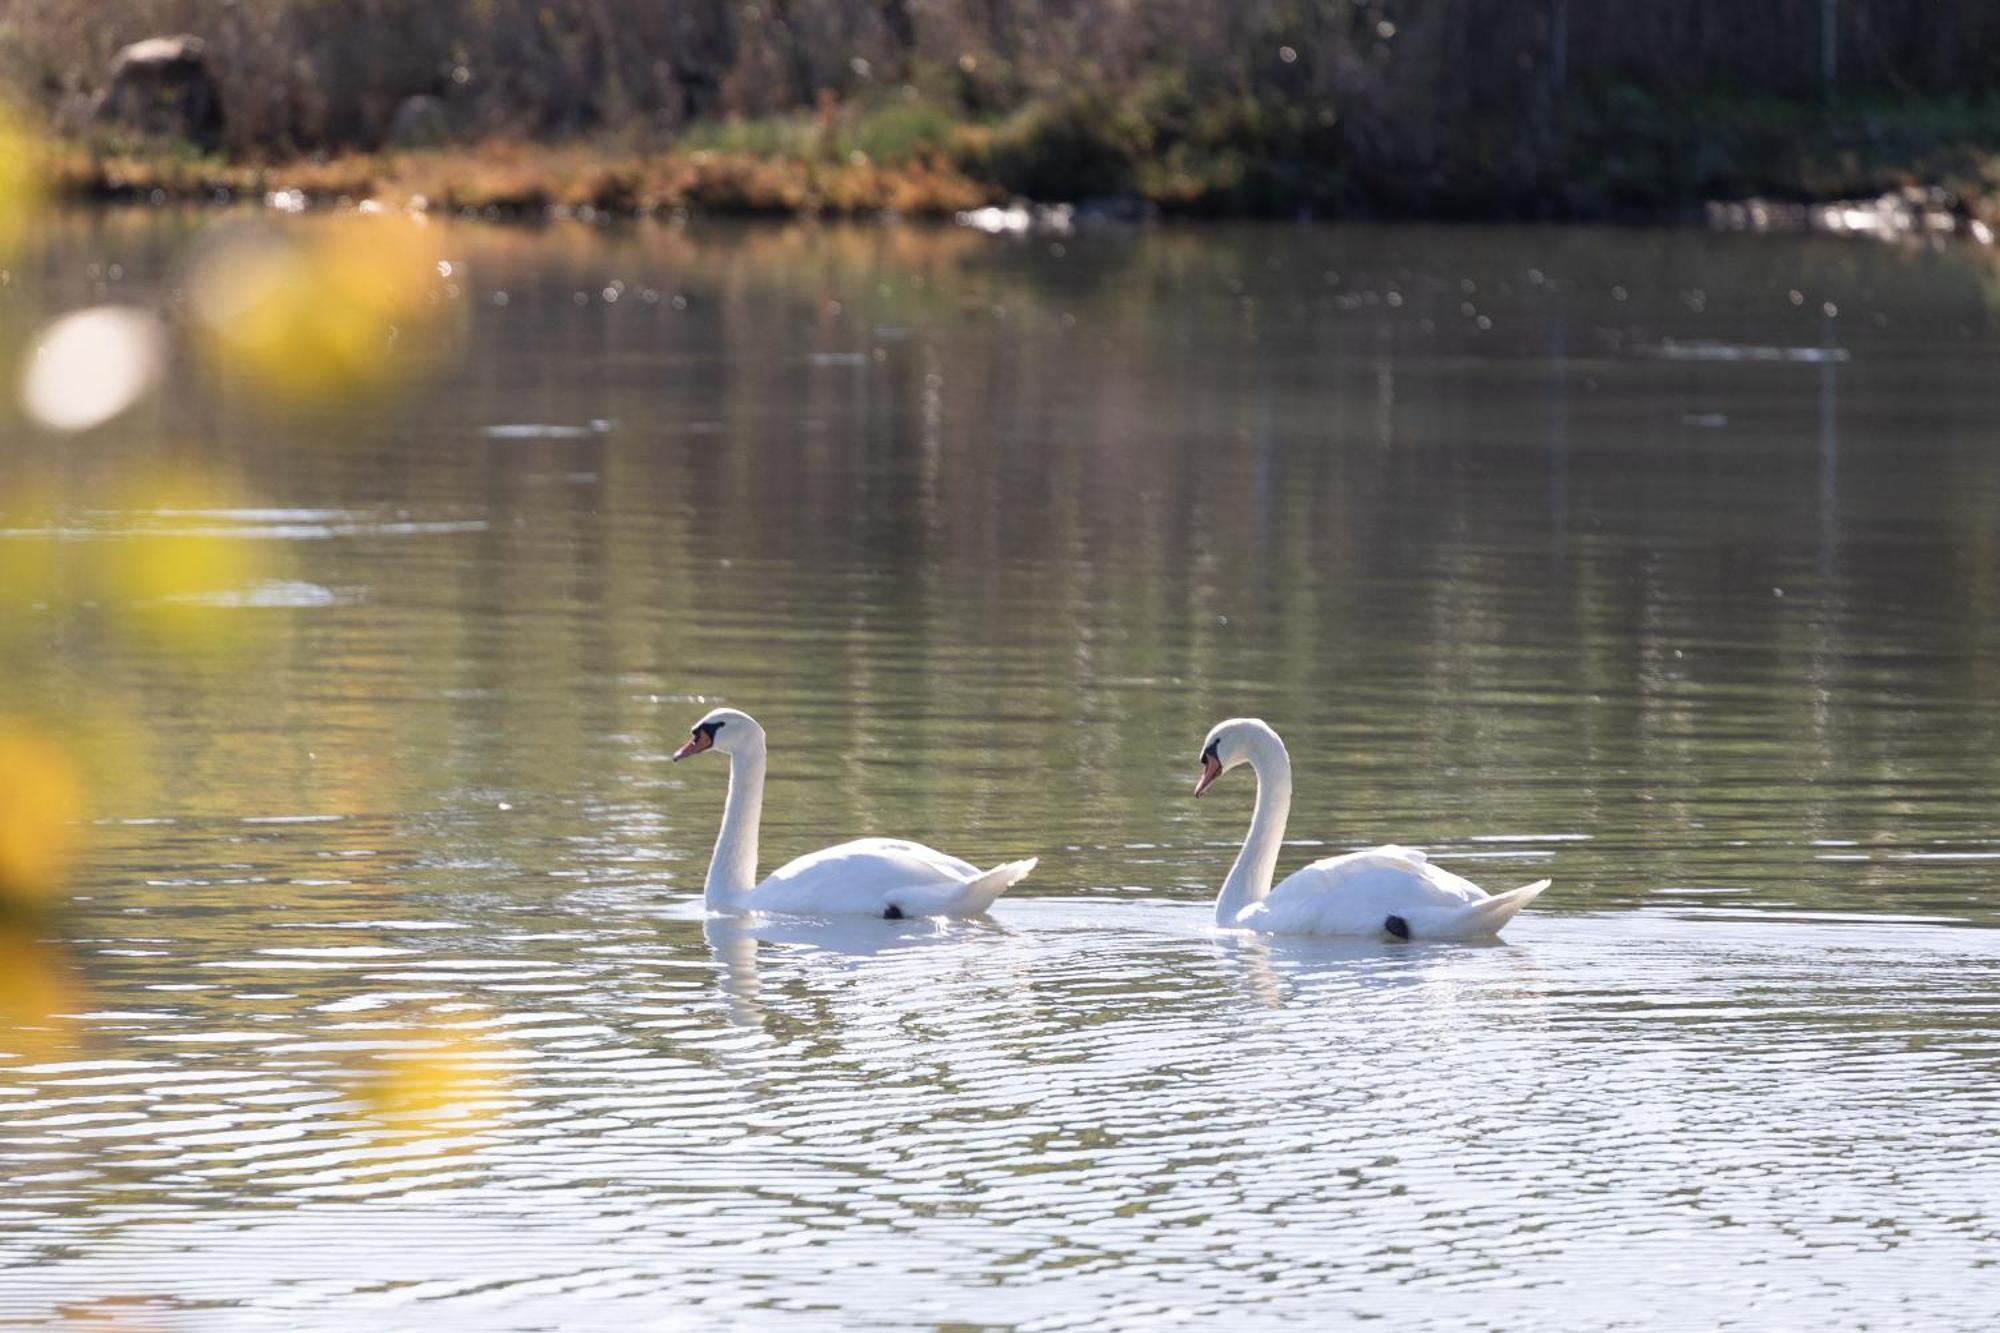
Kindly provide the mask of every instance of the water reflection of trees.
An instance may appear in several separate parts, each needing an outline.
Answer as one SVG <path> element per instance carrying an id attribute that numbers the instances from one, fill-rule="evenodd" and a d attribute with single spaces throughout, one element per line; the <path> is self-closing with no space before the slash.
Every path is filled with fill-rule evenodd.
<path id="1" fill-rule="evenodd" d="M 330 801 L 401 783 L 396 802 L 479 792 L 565 793 L 506 825 L 522 861 L 555 858 L 579 808 L 669 806 L 674 840 L 704 846 L 719 793 L 667 779 L 660 758 L 692 695 L 725 694 L 775 716 L 770 859 L 847 831 L 964 832 L 968 852 L 1226 839 L 1228 824 L 1183 831 L 1185 751 L 1216 714 L 1256 710 L 1282 719 L 1303 767 L 1296 835 L 1343 840 L 1586 831 L 1564 868 L 1613 897 L 1665 884 L 1817 873 L 1799 849 L 1810 837 L 1977 837 L 1984 828 L 1964 794 L 1990 781 L 1991 579 L 1982 383 L 1951 352 L 1990 327 L 1972 259 L 1835 243 L 1670 233 L 1225 229 L 1000 241 L 945 229 L 661 226 L 454 232 L 477 315 L 463 372 L 398 415 L 328 427 L 311 453 L 273 451 L 268 411 L 230 398 L 170 403 L 265 493 L 484 522 L 481 532 L 434 538 L 355 537 L 311 554 L 325 581 L 365 590 L 355 607 L 300 616 L 269 696 L 301 731 L 346 737 L 313 759 L 265 755 L 267 778 Z M 1820 348 L 1831 337 L 1850 360 L 1803 364 L 1662 357 L 1684 345 Z M 147 253 L 168 219 L 94 220 L 72 245 Z M 489 441 L 484 424 L 615 422 L 585 439 Z M 187 790 L 228 789 L 228 747 L 196 748 Z M 1072 874 L 1090 883 L 1120 877 L 1115 855 L 1086 851 Z M 1716 849 L 1715 823 L 1767 850 Z"/>
<path id="2" fill-rule="evenodd" d="M 1921 355 L 1934 326 L 1987 327 L 1988 305 L 1963 283 L 1972 260 L 1822 243 L 1695 235 L 1245 230 L 1001 243 L 929 231 L 662 232 L 570 237 L 568 259 L 514 235 L 522 279 L 560 319 L 609 272 L 686 296 L 687 311 L 643 307 L 588 324 L 616 353 L 590 394 L 623 422 L 606 559 L 635 548 L 657 557 L 655 598 L 713 662 L 704 687 L 791 705 L 808 774 L 828 789 L 839 762 L 907 745 L 953 778 L 871 765 L 852 787 L 815 792 L 850 819 L 902 810 L 938 827 L 1036 830 L 1073 804 L 1093 829 L 1161 829 L 1162 773 L 1214 712 L 1250 708 L 1287 716 L 1301 754 L 1322 756 L 1331 837 L 1559 828 L 1666 845 L 1666 879 L 1711 876 L 1698 826 L 1717 815 L 1795 848 L 1806 833 L 1871 835 L 1912 815 L 1881 800 L 1933 764 L 1984 771 L 1982 728 L 1924 719 L 1966 687 L 1930 671 L 1890 669 L 1879 701 L 1854 656 L 1902 660 L 1912 641 L 1991 633 L 1959 565 L 1984 568 L 1977 386 Z M 1819 348 L 1831 338 L 1848 363 L 1662 359 L 1658 349 L 1700 344 Z M 1985 680 L 1977 651 L 1935 642 L 1956 676 Z M 1961 810 L 1931 807 L 1919 828 L 1966 832 Z M 1939 525 L 1912 542 L 1903 527 L 1936 499 Z M 1868 701 L 1828 722 L 1826 694 Z M 1827 424 L 1850 416 L 1847 459 Z M 1039 793 L 1054 758 L 1061 795 Z M 1938 391 L 1912 402 L 1909 376 Z"/>

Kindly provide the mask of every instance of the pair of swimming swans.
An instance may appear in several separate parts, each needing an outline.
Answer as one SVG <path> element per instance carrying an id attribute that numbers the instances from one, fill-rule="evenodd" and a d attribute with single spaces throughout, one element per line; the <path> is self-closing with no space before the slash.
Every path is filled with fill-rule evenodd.
<path id="1" fill-rule="evenodd" d="M 1545 879 L 1495 896 L 1428 861 L 1423 852 L 1389 845 L 1317 861 L 1272 886 L 1292 794 L 1290 759 L 1278 735 L 1261 720 L 1244 718 L 1219 722 L 1203 743 L 1197 798 L 1229 769 L 1248 764 L 1259 782 L 1251 829 L 1215 903 L 1216 922 L 1221 927 L 1275 934 L 1388 936 L 1401 939 L 1465 939 L 1493 935 L 1551 883 Z M 730 780 L 720 831 L 705 882 L 705 906 L 718 913 L 867 914 L 892 919 L 925 916 L 967 917 L 983 914 L 1002 893 L 1034 870 L 1035 857 L 984 870 L 919 843 L 864 837 L 791 860 L 759 883 L 756 866 L 766 762 L 766 736 L 759 723 L 740 710 L 718 707 L 693 726 L 673 761 L 714 749 L 730 758 Z"/>

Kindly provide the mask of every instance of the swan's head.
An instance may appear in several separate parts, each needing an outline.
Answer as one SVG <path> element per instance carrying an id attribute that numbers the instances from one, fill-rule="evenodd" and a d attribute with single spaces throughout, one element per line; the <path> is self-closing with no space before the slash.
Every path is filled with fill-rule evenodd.
<path id="1" fill-rule="evenodd" d="M 690 729 L 690 739 L 671 756 L 674 762 L 711 749 L 731 754 L 750 749 L 763 740 L 764 732 L 755 720 L 740 710 L 725 707 L 712 710 Z"/>
<path id="2" fill-rule="evenodd" d="M 1206 736 L 1200 757 L 1201 774 L 1193 794 L 1199 798 L 1224 772 L 1250 761 L 1256 751 L 1274 746 L 1281 752 L 1284 746 L 1274 730 L 1260 718 L 1232 718 L 1216 724 Z"/>

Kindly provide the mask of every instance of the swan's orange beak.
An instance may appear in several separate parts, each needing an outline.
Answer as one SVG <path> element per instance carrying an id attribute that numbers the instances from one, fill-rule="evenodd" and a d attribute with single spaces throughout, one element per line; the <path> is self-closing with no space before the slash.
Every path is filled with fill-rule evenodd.
<path id="1" fill-rule="evenodd" d="M 670 759 L 675 762 L 713 747 L 713 733 L 703 729 L 696 729 L 691 735 L 689 740 L 676 750 Z"/>
<path id="2" fill-rule="evenodd" d="M 1202 772 L 1193 793 L 1197 799 L 1201 796 L 1223 772 L 1222 764 L 1211 751 L 1201 757 Z"/>

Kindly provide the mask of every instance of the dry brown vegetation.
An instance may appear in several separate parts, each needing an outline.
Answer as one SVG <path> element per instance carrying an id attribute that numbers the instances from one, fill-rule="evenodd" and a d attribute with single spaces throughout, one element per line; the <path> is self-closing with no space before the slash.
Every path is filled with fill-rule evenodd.
<path id="1" fill-rule="evenodd" d="M 294 189 L 316 205 L 377 199 L 388 204 L 517 217 L 558 210 L 619 215 L 694 210 L 737 214 L 946 216 L 994 201 L 998 192 L 946 164 L 918 161 L 893 164 L 827 163 L 708 150 L 650 156 L 575 144 L 547 145 L 523 141 L 492 141 L 454 149 L 399 153 L 354 153 L 265 164 L 142 152 L 103 153 L 73 145 L 57 151 L 52 162 L 55 189 L 72 197 L 123 199 L 202 199 L 218 194 L 259 197 Z"/>
<path id="2" fill-rule="evenodd" d="M 1895 184 L 1925 155 L 1965 163 L 2000 138 L 2000 8 L 1973 0 L 1776 0 L 1750 7 L 1731 0 L 808 0 L 595 0 L 559 7 L 523 0 L 142 0 L 112 5 L 12 0 L 0 22 L 0 76 L 92 154 L 65 178 L 100 189 L 293 186 L 332 194 L 406 189 L 463 207 L 712 207 L 760 211 L 940 211 L 1003 193 L 1039 198 L 1136 197 L 1186 212 L 1657 213 L 1716 195 L 1858 193 Z M 156 145 L 121 143 L 90 128 L 90 110 L 115 50 L 138 37 L 185 30 L 205 39 L 225 107 L 223 162 L 178 162 Z M 452 155 L 385 154 L 398 108 L 421 96 Z"/>

